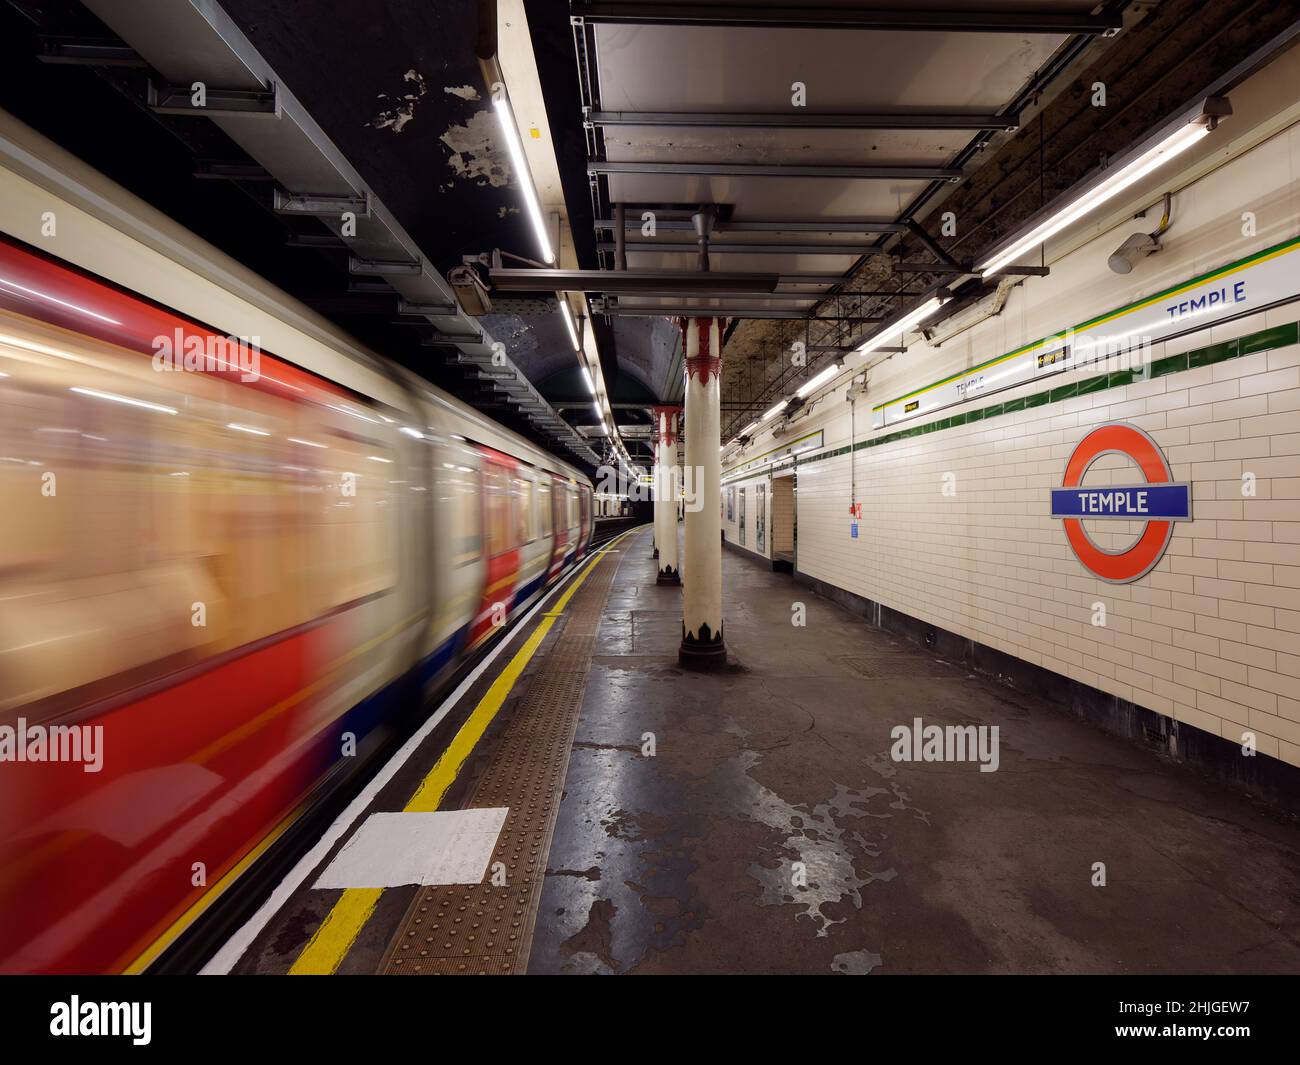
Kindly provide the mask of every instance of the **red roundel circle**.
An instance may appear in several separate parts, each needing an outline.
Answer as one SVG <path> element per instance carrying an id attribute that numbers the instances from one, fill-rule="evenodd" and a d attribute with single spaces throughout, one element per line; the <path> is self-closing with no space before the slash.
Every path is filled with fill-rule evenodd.
<path id="1" fill-rule="evenodd" d="M 1128 583 L 1148 573 L 1162 557 L 1172 535 L 1172 521 L 1148 520 L 1137 542 L 1121 552 L 1107 552 L 1092 542 L 1079 518 L 1062 518 L 1067 538 L 1080 562 L 1093 574 L 1109 582 Z M 1134 426 L 1122 423 L 1112 423 L 1093 429 L 1078 444 L 1068 460 L 1062 488 L 1078 488 L 1093 462 L 1105 454 L 1116 453 L 1129 457 L 1135 462 L 1149 484 L 1173 483 L 1172 471 L 1157 445 L 1146 433 Z"/>

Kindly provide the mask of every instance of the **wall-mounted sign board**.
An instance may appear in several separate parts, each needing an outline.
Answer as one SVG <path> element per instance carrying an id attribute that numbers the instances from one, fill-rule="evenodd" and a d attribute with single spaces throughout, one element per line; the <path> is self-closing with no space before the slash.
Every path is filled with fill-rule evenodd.
<path id="1" fill-rule="evenodd" d="M 1190 330 L 1205 328 L 1225 319 L 1300 297 L 1300 237 L 1125 306 L 874 407 L 872 413 L 872 428 L 880 428 L 959 404 L 967 400 L 1096 363 L 1122 351 L 1131 354 L 1135 369 L 1150 362 L 1143 352 L 1153 343 Z"/>

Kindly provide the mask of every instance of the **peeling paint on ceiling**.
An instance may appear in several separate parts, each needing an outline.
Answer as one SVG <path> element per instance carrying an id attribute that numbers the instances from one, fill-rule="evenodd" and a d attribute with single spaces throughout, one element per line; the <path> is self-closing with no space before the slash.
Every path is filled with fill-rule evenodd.
<path id="1" fill-rule="evenodd" d="M 485 110 L 476 112 L 465 125 L 452 125 L 440 138 L 453 151 L 447 163 L 461 179 L 495 187 L 508 186 L 511 181 L 511 168 L 506 150 L 497 140 L 498 129 L 493 112 Z"/>
<path id="2" fill-rule="evenodd" d="M 403 93 L 400 98 L 403 102 L 389 109 L 381 111 L 368 125 L 378 129 L 388 129 L 394 133 L 401 133 L 405 125 L 413 119 L 416 103 L 428 93 L 424 77 L 415 70 L 410 68 L 403 76 L 403 80 L 419 91 Z M 379 93 L 377 98 L 383 100 L 393 99 L 387 93 Z"/>
<path id="3" fill-rule="evenodd" d="M 444 86 L 443 91 L 448 94 L 456 96 L 467 101 L 476 101 L 481 99 L 479 92 L 473 85 L 467 84 L 460 86 Z"/>

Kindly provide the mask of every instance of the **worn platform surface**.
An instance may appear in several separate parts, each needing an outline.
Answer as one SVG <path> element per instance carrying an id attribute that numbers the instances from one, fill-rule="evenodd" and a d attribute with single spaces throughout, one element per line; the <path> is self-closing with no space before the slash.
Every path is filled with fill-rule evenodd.
<path id="1" fill-rule="evenodd" d="M 717 676 L 691 674 L 677 667 L 681 590 L 656 586 L 648 530 L 629 538 L 598 631 L 538 914 L 529 972 L 1134 972 L 1300 972 L 1300 824 L 1069 716 L 1063 710 L 1003 687 L 880 632 L 783 575 L 724 550 L 725 635 L 733 666 Z M 926 724 L 999 726 L 998 771 L 981 773 L 976 762 L 893 762 L 890 730 L 919 716 Z M 806 626 L 791 625 L 793 603 L 806 607 Z M 1106 885 L 1094 887 L 1095 863 L 1104 863 Z"/>

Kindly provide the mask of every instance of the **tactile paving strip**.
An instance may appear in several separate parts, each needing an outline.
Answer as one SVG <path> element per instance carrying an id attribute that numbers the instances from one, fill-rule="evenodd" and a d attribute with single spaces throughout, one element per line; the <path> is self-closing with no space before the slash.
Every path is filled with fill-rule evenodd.
<path id="1" fill-rule="evenodd" d="M 422 888 L 381 963 L 380 972 L 399 975 L 488 974 L 522 973 L 526 968 L 545 869 L 600 618 L 621 556 L 615 553 L 602 558 L 574 596 L 559 623 L 563 625 L 518 702 L 499 744 L 466 807 L 509 809 L 489 866 L 488 877 L 482 884 Z M 498 861 L 505 866 L 505 886 L 492 885 L 492 871 Z"/>

